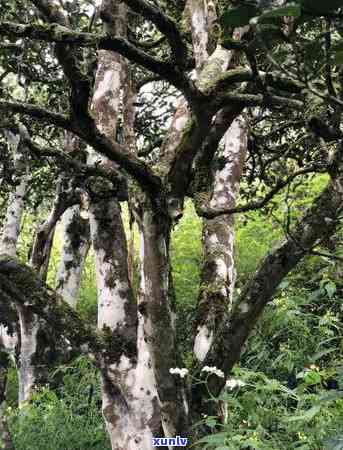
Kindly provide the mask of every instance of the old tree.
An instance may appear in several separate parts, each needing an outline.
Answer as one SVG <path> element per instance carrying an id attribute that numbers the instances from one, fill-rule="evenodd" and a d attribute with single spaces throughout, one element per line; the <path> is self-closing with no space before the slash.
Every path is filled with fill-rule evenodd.
<path id="1" fill-rule="evenodd" d="M 147 450 L 152 448 L 152 436 L 189 436 L 193 441 L 207 429 L 191 427 L 205 414 L 219 415 L 203 384 L 190 383 L 191 377 L 180 377 L 170 372 L 170 368 L 185 367 L 175 325 L 178 321 L 169 251 L 170 235 L 175 224 L 182 218 L 186 197 L 192 201 L 203 224 L 203 262 L 194 328 L 192 362 L 186 364 L 194 379 L 201 379 L 203 366 L 216 367 L 228 377 L 265 305 L 272 300 L 280 281 L 308 254 L 321 251 L 321 244 L 337 232 L 342 212 L 342 192 L 343 25 L 340 0 L 287 2 L 282 0 L 249 2 L 221 0 L 104 0 L 97 6 L 90 0 L 2 0 L 0 16 L 0 93 L 2 221 L 0 273 L 0 309 L 1 333 L 0 402 L 3 398 L 9 349 L 14 346 L 19 377 L 19 402 L 28 401 L 33 392 L 46 382 L 47 370 L 71 354 L 88 354 L 100 370 L 102 382 L 102 412 L 113 450 Z M 317 173 L 327 174 L 327 185 L 304 214 L 287 231 L 285 239 L 269 251 L 240 293 L 235 293 L 234 214 L 265 207 L 272 198 L 294 182 L 301 182 Z M 95 257 L 98 312 L 98 329 L 83 321 L 75 310 L 83 265 L 90 246 Z M 51 209 L 35 232 L 28 261 L 16 258 L 22 213 L 35 202 Z M 63 238 L 55 292 L 45 284 L 55 227 L 61 219 Z M 131 226 L 138 226 L 140 243 L 138 287 L 132 258 L 132 243 L 122 219 L 122 203 L 127 202 Z M 221 392 L 226 379 L 212 374 L 207 387 L 215 396 Z M 0 436 L 7 448 L 12 446 L 3 416 Z"/>

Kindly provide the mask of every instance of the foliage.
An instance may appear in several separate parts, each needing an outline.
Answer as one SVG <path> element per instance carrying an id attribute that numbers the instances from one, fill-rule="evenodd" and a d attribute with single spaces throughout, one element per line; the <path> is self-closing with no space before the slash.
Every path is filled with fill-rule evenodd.
<path id="1" fill-rule="evenodd" d="M 308 258 L 280 285 L 278 294 L 272 303 L 267 307 L 261 320 L 247 342 L 240 364 L 233 370 L 233 377 L 241 380 L 247 385 L 233 391 L 226 390 L 216 401 L 226 405 L 228 413 L 225 423 L 219 422 L 218 417 L 204 418 L 204 422 L 212 431 L 201 440 L 203 448 L 222 450 L 251 449 L 276 449 L 329 450 L 342 448 L 341 440 L 343 429 L 343 363 L 342 356 L 343 335 L 342 320 L 343 316 L 341 279 L 337 277 L 337 265 L 321 257 Z"/>
<path id="2" fill-rule="evenodd" d="M 59 368 L 54 374 L 55 379 L 59 378 L 61 384 L 55 389 L 47 387 L 36 393 L 30 404 L 25 404 L 18 410 L 9 410 L 10 424 L 16 450 L 82 450 L 86 449 L 103 450 L 109 450 L 110 446 L 104 429 L 104 425 L 99 407 L 101 403 L 98 373 L 87 359 L 80 357 L 69 366 Z"/>
<path id="3" fill-rule="evenodd" d="M 227 414 L 223 422 L 219 422 L 216 417 L 205 417 L 203 421 L 213 432 L 200 440 L 201 448 L 220 450 L 254 449 L 273 450 L 277 449 L 284 450 L 294 449 L 311 450 L 330 449 L 324 442 L 329 442 L 330 438 L 335 437 L 342 432 L 343 408 L 343 393 L 338 391 L 325 391 L 325 382 L 331 375 L 330 371 L 314 369 L 298 374 L 299 382 L 298 386 L 292 390 L 278 380 L 270 378 L 263 373 L 245 369 L 236 368 L 233 375 L 239 378 L 245 385 L 232 390 L 226 389 L 216 401 L 220 403 L 225 403 L 227 407 Z"/>

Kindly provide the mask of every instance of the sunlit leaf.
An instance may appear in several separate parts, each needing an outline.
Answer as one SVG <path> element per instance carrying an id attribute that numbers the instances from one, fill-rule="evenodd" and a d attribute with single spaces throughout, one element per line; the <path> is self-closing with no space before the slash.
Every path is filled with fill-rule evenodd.
<path id="1" fill-rule="evenodd" d="M 300 5 L 295 3 L 291 3 L 282 7 L 276 8 L 271 10 L 264 13 L 260 16 L 259 20 L 270 19 L 268 18 L 286 17 L 284 16 L 291 17 L 300 17 L 301 13 L 301 7 Z"/>

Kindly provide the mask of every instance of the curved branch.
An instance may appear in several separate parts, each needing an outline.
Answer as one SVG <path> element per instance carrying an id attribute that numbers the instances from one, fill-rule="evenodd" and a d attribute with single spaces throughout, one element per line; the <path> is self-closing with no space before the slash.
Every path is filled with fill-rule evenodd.
<path id="1" fill-rule="evenodd" d="M 9 111 L 16 113 L 19 113 L 27 115 L 36 119 L 46 121 L 57 126 L 69 131 L 72 131 L 72 125 L 68 117 L 64 115 L 51 111 L 43 107 L 38 106 L 33 104 L 17 102 L 13 101 L 0 100 L 0 111 L 8 112 Z"/>
<path id="2" fill-rule="evenodd" d="M 114 38 L 107 35 L 98 35 L 90 33 L 80 32 L 74 31 L 64 26 L 55 23 L 49 24 L 29 24 L 25 25 L 11 22 L 0 22 L 0 35 L 21 38 L 28 38 L 41 41 L 50 42 L 66 45 L 77 45 L 83 47 L 90 47 L 117 52 L 128 59 L 142 66 L 148 70 L 164 78 L 187 95 L 193 91 L 192 84 L 185 74 L 175 68 L 175 63 L 170 63 L 162 61 L 149 55 L 145 52 L 139 49 L 123 38 Z M 64 69 L 69 79 L 73 79 L 73 73 L 68 74 L 69 69 L 65 63 Z M 63 66 L 63 60 L 61 59 L 61 63 Z"/>
<path id="3" fill-rule="evenodd" d="M 123 0 L 133 11 L 154 23 L 157 28 L 167 39 L 171 47 L 173 54 L 175 63 L 181 67 L 185 67 L 187 63 L 187 47 L 175 22 L 156 6 L 151 5 L 143 0 Z"/>
<path id="4" fill-rule="evenodd" d="M 282 96 L 267 94 L 255 94 L 241 93 L 238 91 L 234 92 L 230 91 L 218 95 L 212 102 L 216 110 L 220 109 L 227 105 L 238 104 L 247 107 L 260 106 L 290 108 L 293 110 L 297 110 L 301 111 L 304 107 L 304 103 L 300 100 Z"/>
<path id="5" fill-rule="evenodd" d="M 229 70 L 222 75 L 215 85 L 212 86 L 204 93 L 209 96 L 212 96 L 224 91 L 229 87 L 236 83 L 248 82 L 255 81 L 256 75 L 251 69 L 240 67 L 238 68 Z M 292 78 L 278 72 L 267 72 L 259 71 L 258 75 L 262 82 L 267 86 L 284 91 L 296 94 L 300 94 L 304 88 L 303 84 Z"/>
<path id="6" fill-rule="evenodd" d="M 227 375 L 238 360 L 245 342 L 267 303 L 271 301 L 281 281 L 299 262 L 307 254 L 311 253 L 314 246 L 320 241 L 332 235 L 338 226 L 343 207 L 342 174 L 337 170 L 333 178 L 284 241 L 279 244 L 273 251 L 266 256 L 251 279 L 245 286 L 232 311 L 228 313 L 218 332 L 214 343 L 203 364 L 218 367 Z M 221 391 L 224 382 L 215 377 L 211 377 L 209 381 L 211 392 L 215 395 Z M 201 387 L 194 387 L 195 401 L 199 401 Z"/>
<path id="7" fill-rule="evenodd" d="M 0 255 L 0 289 L 1 299 L 5 298 L 7 302 L 25 307 L 29 309 L 47 322 L 47 324 L 53 325 L 51 332 L 59 338 L 62 336 L 69 341 L 74 347 L 87 352 L 101 353 L 102 350 L 106 349 L 106 344 L 101 335 L 88 325 L 84 323 L 76 312 L 56 294 L 46 286 L 32 269 L 16 260 L 5 255 Z"/>
<path id="8" fill-rule="evenodd" d="M 112 182 L 114 186 L 119 188 L 119 185 L 124 183 L 125 181 L 117 172 L 107 165 L 97 164 L 92 164 L 92 165 L 83 163 L 79 160 L 73 157 L 65 151 L 57 150 L 53 148 L 41 147 L 30 139 L 25 139 L 25 144 L 32 154 L 37 157 L 50 157 L 55 159 L 61 166 L 66 167 L 76 172 L 76 174 L 88 177 L 92 176 L 105 178 Z"/>
<path id="9" fill-rule="evenodd" d="M 112 142 L 103 135 L 96 127 L 92 120 L 87 121 L 85 120 L 80 124 L 71 122 L 67 117 L 60 114 L 49 111 L 44 108 L 29 104 L 16 102 L 0 101 L 0 111 L 11 111 L 27 115 L 36 119 L 46 121 L 73 133 L 77 135 L 99 153 L 107 157 L 111 160 L 119 164 L 120 168 L 124 170 L 133 177 L 141 184 L 142 188 L 151 194 L 159 196 L 162 195 L 161 180 L 150 168 L 147 164 L 132 154 L 127 153 L 125 148 L 119 144 Z M 93 168 L 87 166 L 86 171 L 94 175 L 99 174 L 97 170 L 93 172 Z M 39 153 L 39 147 L 31 142 L 31 148 Z M 53 157 L 58 155 L 49 155 Z"/>
<path id="10" fill-rule="evenodd" d="M 285 187 L 293 181 L 296 177 L 307 174 L 319 172 L 318 168 L 312 166 L 295 172 L 284 180 L 279 180 L 274 187 L 268 192 L 264 198 L 258 201 L 249 203 L 246 205 L 239 206 L 232 208 L 226 208 L 218 210 L 213 209 L 209 208 L 204 205 L 199 203 L 196 198 L 194 202 L 198 215 L 205 218 L 209 219 L 224 215 L 245 212 L 259 209 L 263 207 L 276 195 Z"/>

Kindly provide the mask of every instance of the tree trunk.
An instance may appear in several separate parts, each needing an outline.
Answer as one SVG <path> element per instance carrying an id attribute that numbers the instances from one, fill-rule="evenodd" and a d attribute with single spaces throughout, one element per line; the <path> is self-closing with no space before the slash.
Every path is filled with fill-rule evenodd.
<path id="1" fill-rule="evenodd" d="M 13 182 L 15 183 L 15 187 L 9 196 L 7 209 L 1 236 L 0 245 L 0 254 L 6 254 L 15 258 L 17 249 L 17 244 L 19 236 L 22 216 L 24 209 L 24 196 L 26 192 L 28 183 L 27 150 L 21 141 L 26 130 L 23 127 L 16 135 L 9 131 L 7 134 L 8 141 L 13 154 L 15 174 Z"/>
<path id="2" fill-rule="evenodd" d="M 27 151 L 21 140 L 26 137 L 27 130 L 21 126 L 16 135 L 11 132 L 7 133 L 9 144 L 13 153 L 15 173 L 14 179 L 16 186 L 9 196 L 7 210 L 1 237 L 0 248 L 0 254 L 5 254 L 15 258 L 17 251 L 17 246 L 20 230 L 21 221 L 24 208 L 24 198 L 27 188 L 28 180 Z M 25 366 L 25 361 L 20 355 L 18 363 L 20 372 L 22 365 Z M 17 308 L 20 326 L 22 328 L 21 313 L 21 309 Z M 23 400 L 22 399 L 21 387 L 19 387 L 19 401 Z M 23 344 L 20 338 L 20 345 L 25 347 L 25 339 Z M 20 334 L 22 334 L 22 329 L 20 328 Z M 11 340 L 9 335 L 7 340 Z M 23 384 L 19 381 L 19 386 Z M 3 330 L 5 334 L 7 330 Z M 11 338 L 17 340 L 18 338 Z"/>
<path id="3" fill-rule="evenodd" d="M 233 215 L 224 215 L 211 219 L 203 219 L 203 266 L 201 276 L 201 286 L 198 303 L 196 323 L 197 327 L 194 345 L 194 353 L 196 358 L 200 363 L 204 360 L 213 342 L 214 336 L 220 325 L 227 310 L 232 307 L 234 285 L 236 275 L 234 261 L 234 222 Z M 221 166 L 216 170 L 211 171 L 208 202 L 211 208 L 234 207 L 243 167 L 247 142 L 247 133 L 244 118 L 238 118 L 232 124 L 224 137 L 224 149 L 211 165 Z"/>
<path id="4" fill-rule="evenodd" d="M 145 337 L 155 375 L 158 395 L 160 400 L 162 425 L 165 436 L 183 435 L 187 429 L 188 423 L 187 407 L 185 405 L 183 395 L 183 383 L 169 372 L 170 368 L 177 367 L 179 360 L 177 353 L 173 315 L 173 309 L 170 285 L 170 263 L 169 252 L 170 230 L 169 220 L 160 213 L 153 210 L 147 201 L 141 201 L 135 212 L 140 233 L 140 241 L 141 275 L 139 311 L 144 319 L 144 329 Z"/>
<path id="5" fill-rule="evenodd" d="M 227 312 L 217 333 L 213 343 L 203 363 L 210 366 L 215 366 L 222 370 L 225 376 L 229 374 L 234 365 L 239 359 L 243 346 L 267 303 L 271 301 L 281 281 L 311 250 L 314 246 L 334 233 L 339 223 L 339 219 L 342 212 L 343 204 L 341 144 L 336 153 L 337 163 L 333 164 L 334 169 L 331 173 L 332 179 L 293 229 L 288 234 L 287 238 L 277 246 L 264 258 L 235 303 L 231 311 Z M 201 385 L 194 386 L 192 397 L 194 412 L 200 413 L 213 414 L 213 409 L 209 403 L 205 405 L 204 400 L 206 393 Z M 208 380 L 209 388 L 213 395 L 218 395 L 226 380 L 211 375 Z"/>
<path id="6" fill-rule="evenodd" d="M 53 365 L 55 357 L 51 351 L 52 345 L 46 335 L 44 323 L 27 307 L 20 305 L 17 307 L 20 326 L 20 340 L 21 344 L 20 353 L 19 376 L 19 403 L 29 400 L 36 389 L 44 383 L 46 383 L 48 369 Z M 43 223 L 38 226 L 30 259 L 30 265 L 40 276 L 44 282 L 46 279 L 53 236 L 55 228 L 57 222 L 68 207 L 80 201 L 78 192 L 71 189 L 64 189 L 60 181 L 57 186 L 57 191 L 53 206 L 48 217 Z"/>
<path id="7" fill-rule="evenodd" d="M 122 222 L 119 202 L 114 196 L 108 197 L 108 190 L 113 191 L 113 187 L 104 185 L 103 179 L 98 185 L 95 180 L 89 202 L 91 236 L 95 254 L 98 301 L 98 327 L 108 333 L 115 351 L 106 360 L 102 369 L 102 386 L 103 414 L 113 450 L 150 450 L 152 446 L 152 437 L 160 434 L 161 428 L 159 400 L 156 391 L 153 369 L 143 333 L 142 320 L 137 319 L 137 305 L 134 299 L 128 272 L 128 259 L 126 238 Z M 98 69 L 92 106 L 98 126 L 109 139 L 116 141 L 117 119 L 120 108 L 120 98 L 123 79 L 128 77 L 121 56 L 101 50 L 98 54 Z M 114 2 L 104 2 L 101 8 L 111 14 L 114 21 L 109 20 L 105 25 L 108 32 L 125 33 L 126 15 L 125 7 Z M 124 137 L 132 149 L 131 110 L 126 110 L 125 115 Z M 109 164 L 104 159 L 103 164 Z"/>
<path id="8" fill-rule="evenodd" d="M 80 206 L 76 205 L 66 210 L 63 216 L 62 223 L 63 230 L 62 237 L 62 246 L 60 260 L 56 277 L 56 290 L 64 299 L 69 305 L 75 309 L 79 292 L 80 285 L 83 268 L 90 245 L 90 237 L 89 220 L 82 217 L 80 213 Z"/>

